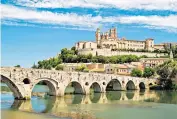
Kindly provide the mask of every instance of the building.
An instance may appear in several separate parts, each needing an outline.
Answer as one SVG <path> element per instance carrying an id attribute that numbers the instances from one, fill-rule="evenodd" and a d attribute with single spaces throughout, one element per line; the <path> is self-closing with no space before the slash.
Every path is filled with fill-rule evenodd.
<path id="1" fill-rule="evenodd" d="M 105 72 L 106 74 L 110 74 L 125 75 L 131 75 L 132 70 L 136 68 L 142 70 L 143 72 L 144 68 L 142 68 L 142 63 L 139 62 L 135 63 L 134 61 L 134 64 L 130 64 L 132 63 L 128 64 L 129 63 L 122 64 L 104 64 L 106 65 L 105 68 Z"/>
<path id="2" fill-rule="evenodd" d="M 154 44 L 154 39 L 150 38 L 148 38 L 144 40 L 138 41 L 140 40 L 129 40 L 125 38 L 119 38 L 117 34 L 117 30 L 116 28 L 112 28 L 108 31 L 103 33 L 104 32 L 101 32 L 99 28 L 98 28 L 95 33 L 95 41 L 81 41 L 76 43 L 75 46 L 78 51 L 78 54 L 92 54 L 93 56 L 98 55 L 108 56 L 119 55 L 127 55 L 131 54 L 139 56 L 145 55 L 149 57 L 159 57 L 167 55 L 168 54 L 160 53 L 152 53 L 152 51 L 157 50 L 164 50 L 164 45 L 166 44 Z M 134 52 L 129 52 L 132 51 Z"/>
<path id="3" fill-rule="evenodd" d="M 134 66 L 129 64 L 119 64 L 115 67 L 114 72 L 114 74 L 123 75 L 130 75 L 133 69 L 137 67 Z"/>
<path id="4" fill-rule="evenodd" d="M 156 46 L 155 49 L 156 48 L 160 47 L 161 50 L 163 46 L 163 44 L 161 48 L 158 44 L 157 46 L 155 45 L 154 44 L 154 39 L 150 38 L 141 41 L 135 40 L 128 40 L 125 38 L 119 38 L 117 35 L 117 30 L 116 28 L 112 28 L 108 31 L 104 33 L 100 32 L 100 29 L 98 28 L 95 33 L 95 40 L 97 41 L 93 42 L 89 41 L 90 42 L 85 41 L 77 42 L 75 46 L 77 50 L 84 49 L 95 49 L 99 48 L 104 49 L 124 49 L 139 50 L 154 51 L 154 45 L 155 46 Z"/>
<path id="5" fill-rule="evenodd" d="M 140 62 L 145 66 L 143 67 L 149 67 L 153 68 L 159 65 L 164 63 L 164 62 L 169 60 L 169 58 L 143 58 L 139 60 L 141 61 Z"/>

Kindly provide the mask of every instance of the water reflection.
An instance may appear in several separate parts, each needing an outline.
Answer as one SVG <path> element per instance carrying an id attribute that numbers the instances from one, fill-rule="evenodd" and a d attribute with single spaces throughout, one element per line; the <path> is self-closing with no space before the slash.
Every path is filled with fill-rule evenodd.
<path id="1" fill-rule="evenodd" d="M 42 99 L 44 98 L 37 98 L 39 97 L 34 98 L 33 97 L 31 101 L 27 101 L 30 102 L 31 102 L 33 112 L 34 111 L 35 112 L 42 113 L 46 113 L 52 109 L 55 104 L 56 98 L 57 97 L 52 96 L 50 97 Z"/>
<path id="2" fill-rule="evenodd" d="M 126 96 L 128 100 L 132 100 L 134 98 L 135 92 L 133 91 L 127 91 L 126 94 Z"/>
<path id="3" fill-rule="evenodd" d="M 74 95 L 70 94 L 66 94 L 64 97 L 65 102 L 68 104 L 80 104 L 82 101 L 83 97 L 84 96 L 80 94 Z"/>
<path id="4" fill-rule="evenodd" d="M 154 92 L 156 96 L 151 98 L 146 99 L 143 101 L 150 102 L 165 103 L 172 104 L 177 104 L 177 91 L 157 91 L 155 92 Z"/>
<path id="5" fill-rule="evenodd" d="M 122 95 L 121 91 L 108 91 L 106 94 L 107 99 L 110 100 L 120 100 L 121 98 L 121 93 Z"/>
<path id="6" fill-rule="evenodd" d="M 139 91 L 109 91 L 106 93 L 95 93 L 91 95 L 66 95 L 63 97 L 44 97 L 46 98 L 39 97 L 35 97 L 33 96 L 31 100 L 24 101 L 20 100 L 13 100 L 12 95 L 13 94 L 1 94 L 2 98 L 1 104 L 1 108 L 5 108 L 12 107 L 9 109 L 13 110 L 17 110 L 30 112 L 45 113 L 55 115 L 62 117 L 70 117 L 74 115 L 75 115 L 75 117 L 82 112 L 86 112 L 90 115 L 89 111 L 87 110 L 93 110 L 93 112 L 97 109 L 102 109 L 106 110 L 107 109 L 109 110 L 113 108 L 115 104 L 119 104 L 119 107 L 125 106 L 130 108 L 135 107 L 141 108 L 141 106 L 143 107 L 145 106 L 139 103 L 142 102 L 151 102 L 164 103 L 177 104 L 177 92 L 173 91 L 150 91 L 143 90 Z M 109 105 L 100 105 L 102 104 L 108 104 L 112 105 L 113 103 L 113 107 L 109 107 Z M 135 101 L 138 103 L 131 103 Z M 150 104 L 147 105 L 150 107 Z"/>
<path id="7" fill-rule="evenodd" d="M 101 93 L 93 93 L 90 95 L 90 99 L 92 103 L 98 103 L 98 101 L 99 101 L 101 97 Z"/>
<path id="8" fill-rule="evenodd" d="M 175 94 L 176 92 L 171 93 L 167 92 L 149 92 L 149 93 L 134 91 L 123 92 L 119 91 L 111 91 L 105 94 L 103 93 L 95 93 L 91 95 L 66 95 L 63 97 L 50 97 L 44 98 L 34 97 L 30 100 L 25 101 L 19 100 L 14 100 L 13 104 L 11 105 L 11 109 L 27 111 L 31 111 L 39 113 L 47 113 L 51 111 L 55 108 L 55 110 L 60 109 L 58 108 L 68 107 L 69 105 L 80 104 L 88 104 L 97 103 L 101 104 L 110 103 L 110 105 L 112 101 L 138 101 L 153 102 L 151 101 L 155 102 L 166 103 L 166 102 L 171 103 L 177 103 L 177 96 L 175 96 Z M 170 100 L 167 100 L 167 96 L 168 98 Z"/>

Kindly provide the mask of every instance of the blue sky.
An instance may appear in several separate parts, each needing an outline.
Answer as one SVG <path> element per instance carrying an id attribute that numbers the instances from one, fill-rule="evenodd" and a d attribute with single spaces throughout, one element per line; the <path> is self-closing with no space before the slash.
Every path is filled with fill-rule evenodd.
<path id="1" fill-rule="evenodd" d="M 2 66 L 14 66 L 19 64 L 23 67 L 31 67 L 33 63 L 54 56 L 59 53 L 61 49 L 65 47 L 69 48 L 73 46 L 75 42 L 85 40 L 90 41 L 88 40 L 95 41 L 94 33 L 97 27 L 100 27 L 104 32 L 113 26 L 118 28 L 118 35 L 120 38 L 123 37 L 130 40 L 143 40 L 147 38 L 155 38 L 155 43 L 170 42 L 177 42 L 177 0 L 2 0 L 0 6 L 2 10 L 1 21 L 1 41 L 2 53 L 1 62 Z"/>

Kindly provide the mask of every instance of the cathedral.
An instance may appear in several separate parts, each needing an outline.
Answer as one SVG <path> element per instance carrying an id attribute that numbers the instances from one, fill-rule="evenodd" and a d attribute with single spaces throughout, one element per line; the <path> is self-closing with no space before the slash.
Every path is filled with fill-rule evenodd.
<path id="1" fill-rule="evenodd" d="M 151 52 L 155 50 L 164 50 L 164 44 L 157 44 L 159 45 L 154 44 L 154 39 L 150 38 L 144 40 L 138 41 L 140 40 L 129 40 L 125 38 L 119 38 L 117 34 L 117 30 L 116 28 L 112 28 L 110 29 L 106 32 L 101 32 L 99 28 L 98 27 L 95 33 L 95 41 L 81 41 L 76 43 L 75 46 L 77 50 L 84 53 L 84 52 L 91 53 L 94 51 L 98 51 L 99 49 L 99 52 L 104 52 L 109 50 L 114 51 L 140 51 L 146 51 Z"/>

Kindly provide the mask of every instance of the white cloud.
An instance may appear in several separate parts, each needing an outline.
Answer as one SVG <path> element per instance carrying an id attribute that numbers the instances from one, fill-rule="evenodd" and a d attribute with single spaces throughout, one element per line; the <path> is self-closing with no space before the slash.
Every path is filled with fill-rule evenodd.
<path id="1" fill-rule="evenodd" d="M 82 29 L 85 29 L 92 30 L 104 24 L 108 25 L 108 26 L 112 24 L 137 24 L 137 26 L 141 25 L 142 27 L 153 28 L 153 26 L 156 30 L 157 28 L 161 29 L 165 29 L 169 32 L 171 28 L 173 31 L 177 29 L 177 25 L 176 23 L 177 19 L 177 15 L 163 16 L 112 16 L 106 17 L 98 16 L 84 15 L 80 15 L 72 13 L 62 14 L 64 13 L 55 13 L 47 11 L 40 11 L 25 9 L 7 5 L 2 5 L 1 3 L 2 20 L 13 20 L 11 21 L 17 20 L 21 20 L 31 24 L 42 24 L 51 25 L 54 27 L 62 27 L 60 26 L 66 27 Z"/>
<path id="2" fill-rule="evenodd" d="M 6 5 L 1 4 L 1 10 L 2 16 L 1 14 L 2 19 L 11 19 L 24 20 L 28 22 L 39 23 L 45 24 L 66 25 L 78 26 L 83 27 L 92 28 L 97 25 L 97 20 L 98 22 L 99 17 L 91 17 L 91 15 L 88 15 L 80 16 L 76 14 L 69 13 L 65 14 L 61 13 L 54 13 L 47 11 L 43 11 L 39 12 L 39 11 L 25 9 L 12 6 Z"/>
<path id="3" fill-rule="evenodd" d="M 90 8 L 108 8 L 110 7 L 122 9 L 137 9 L 154 10 L 164 10 L 177 11 L 177 0 L 16 0 L 16 4 L 18 4 L 24 6 L 32 7 L 45 8 L 69 8 L 73 7 Z"/>

